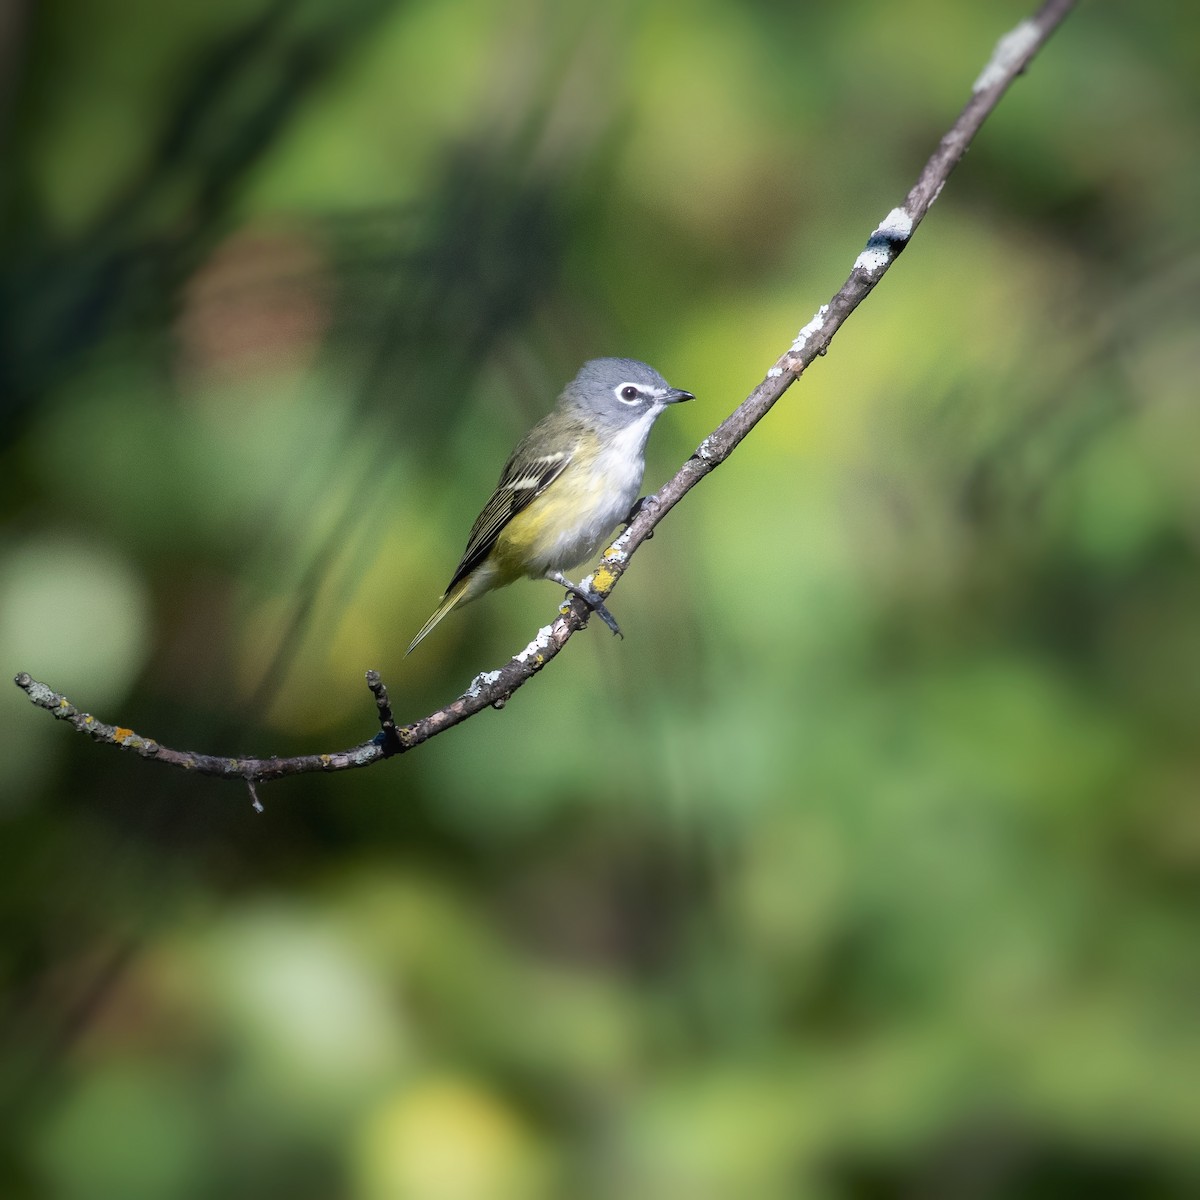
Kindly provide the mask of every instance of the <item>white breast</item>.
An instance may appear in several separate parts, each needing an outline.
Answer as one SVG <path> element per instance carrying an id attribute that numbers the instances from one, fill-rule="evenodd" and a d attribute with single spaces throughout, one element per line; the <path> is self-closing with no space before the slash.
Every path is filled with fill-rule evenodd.
<path id="1" fill-rule="evenodd" d="M 655 407 L 637 421 L 610 438 L 590 469 L 576 473 L 574 462 L 567 470 L 574 478 L 569 482 L 579 491 L 579 520 L 570 528 L 565 528 L 548 551 L 547 569 L 564 570 L 577 565 L 596 554 L 615 527 L 627 514 L 639 495 L 645 468 L 645 449 L 652 426 L 663 409 Z"/>

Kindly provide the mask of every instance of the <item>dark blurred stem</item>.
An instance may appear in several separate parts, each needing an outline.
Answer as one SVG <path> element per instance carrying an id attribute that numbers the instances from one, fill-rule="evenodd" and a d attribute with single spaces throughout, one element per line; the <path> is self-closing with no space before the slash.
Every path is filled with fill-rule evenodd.
<path id="1" fill-rule="evenodd" d="M 705 440 L 662 490 L 648 498 L 631 524 L 607 549 L 595 571 L 581 584 L 603 599 L 610 594 L 638 548 L 670 510 L 704 477 L 721 464 L 808 366 L 826 351 L 836 331 L 873 289 L 907 244 L 988 115 L 1075 5 L 1076 0 L 1049 0 L 999 41 L 957 120 L 943 137 L 901 206 L 892 210 L 876 227 L 842 287 L 802 330 L 746 400 Z M 15 682 L 38 705 L 95 739 L 200 774 L 255 783 L 290 775 L 365 767 L 410 749 L 490 706 L 498 708 L 560 652 L 574 633 L 585 626 L 592 610 L 579 598 L 572 598 L 553 623 L 540 630 L 532 642 L 500 669 L 480 674 L 460 696 L 444 707 L 404 726 L 396 726 L 385 687 L 376 671 L 367 672 L 367 681 L 376 701 L 382 731 L 372 739 L 347 750 L 283 758 L 233 758 L 173 750 L 122 727 L 103 724 L 27 674 L 16 675 Z"/>

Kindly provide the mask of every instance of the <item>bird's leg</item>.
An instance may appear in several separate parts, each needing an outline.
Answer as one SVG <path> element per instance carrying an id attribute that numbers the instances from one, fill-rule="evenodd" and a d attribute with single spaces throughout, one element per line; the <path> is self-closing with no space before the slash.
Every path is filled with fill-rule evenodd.
<path id="1" fill-rule="evenodd" d="M 648 496 L 643 496 L 636 501 L 631 508 L 628 513 L 622 520 L 623 527 L 627 530 L 643 509 L 652 498 Z M 650 539 L 655 535 L 652 529 L 646 536 L 646 540 Z"/>
<path id="2" fill-rule="evenodd" d="M 568 579 L 559 571 L 551 570 L 546 573 L 546 577 L 562 586 L 569 593 L 579 598 L 602 619 L 615 636 L 623 636 L 615 619 L 605 606 L 601 597 L 596 593 L 582 588 Z"/>

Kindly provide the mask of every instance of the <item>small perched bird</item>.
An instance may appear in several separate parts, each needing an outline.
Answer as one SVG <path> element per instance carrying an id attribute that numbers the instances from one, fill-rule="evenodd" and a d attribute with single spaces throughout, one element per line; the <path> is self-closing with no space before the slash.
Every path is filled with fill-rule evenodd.
<path id="1" fill-rule="evenodd" d="M 644 363 L 626 358 L 603 358 L 586 362 L 560 395 L 554 408 L 519 441 L 504 467 L 495 490 L 472 527 L 463 556 L 438 607 L 411 642 L 407 654 L 453 609 L 521 577 L 548 578 L 584 600 L 617 635 L 620 629 L 597 595 L 580 588 L 561 573 L 594 555 L 617 524 L 630 517 L 643 479 L 645 446 L 654 423 L 669 404 L 694 399 L 693 393 L 671 387 L 659 373 Z"/>

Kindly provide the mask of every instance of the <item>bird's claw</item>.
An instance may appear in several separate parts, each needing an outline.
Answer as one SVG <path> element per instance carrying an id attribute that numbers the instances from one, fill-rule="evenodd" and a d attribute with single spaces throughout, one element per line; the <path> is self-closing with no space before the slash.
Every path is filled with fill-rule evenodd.
<path id="1" fill-rule="evenodd" d="M 636 501 L 623 519 L 624 528 L 627 530 L 651 500 L 650 496 L 643 496 Z M 654 536 L 653 529 L 646 536 L 646 541 Z"/>
<path id="2" fill-rule="evenodd" d="M 615 619 L 606 607 L 601 596 L 596 592 L 583 588 L 567 579 L 560 572 L 549 577 L 565 588 L 567 592 L 583 601 L 607 626 L 615 636 L 624 637 Z"/>

